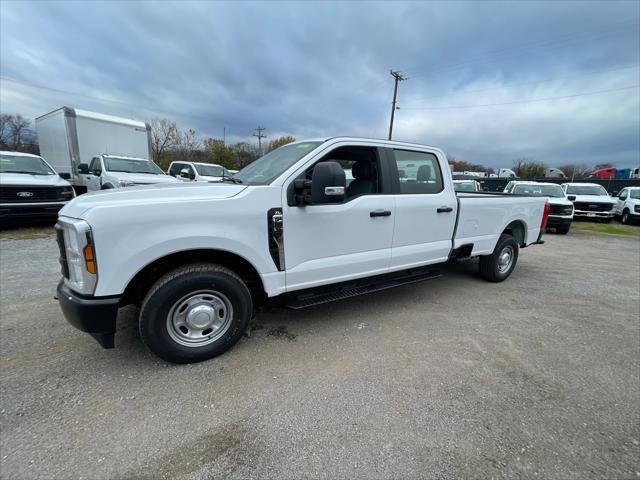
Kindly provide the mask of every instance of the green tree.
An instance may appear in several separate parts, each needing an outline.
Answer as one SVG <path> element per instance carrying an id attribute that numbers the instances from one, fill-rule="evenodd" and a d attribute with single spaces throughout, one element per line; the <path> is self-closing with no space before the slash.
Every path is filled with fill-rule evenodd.
<path id="1" fill-rule="evenodd" d="M 293 137 L 289 135 L 285 135 L 270 141 L 268 147 L 267 152 L 269 152 L 289 143 L 293 143 L 296 139 Z"/>
<path id="2" fill-rule="evenodd" d="M 230 169 L 234 170 L 238 168 L 238 164 L 233 149 L 225 144 L 221 139 L 207 138 L 204 142 L 205 151 L 207 152 L 208 156 L 212 163 L 218 164 Z"/>
<path id="3" fill-rule="evenodd" d="M 512 169 L 518 177 L 523 178 L 537 178 L 544 177 L 545 172 L 547 167 L 543 162 L 538 161 L 528 158 L 518 158 L 513 163 Z"/>

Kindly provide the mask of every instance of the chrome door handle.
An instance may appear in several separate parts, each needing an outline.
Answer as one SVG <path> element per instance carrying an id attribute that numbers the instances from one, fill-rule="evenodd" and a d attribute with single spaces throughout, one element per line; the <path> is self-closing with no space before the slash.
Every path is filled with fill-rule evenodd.
<path id="1" fill-rule="evenodd" d="M 370 217 L 386 217 L 391 216 L 391 211 L 387 210 L 376 210 L 374 211 L 370 211 Z"/>
<path id="2" fill-rule="evenodd" d="M 437 208 L 437 213 L 448 213 L 453 211 L 453 209 L 452 207 L 442 206 Z"/>

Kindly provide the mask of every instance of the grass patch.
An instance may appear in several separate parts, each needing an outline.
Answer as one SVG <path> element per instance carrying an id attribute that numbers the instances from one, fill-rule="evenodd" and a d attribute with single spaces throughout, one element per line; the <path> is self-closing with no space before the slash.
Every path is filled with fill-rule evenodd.
<path id="1" fill-rule="evenodd" d="M 625 235 L 640 238 L 640 226 L 630 225 L 626 225 L 615 223 L 606 224 L 602 223 L 582 221 L 573 221 L 571 228 L 572 230 L 604 234 Z"/>

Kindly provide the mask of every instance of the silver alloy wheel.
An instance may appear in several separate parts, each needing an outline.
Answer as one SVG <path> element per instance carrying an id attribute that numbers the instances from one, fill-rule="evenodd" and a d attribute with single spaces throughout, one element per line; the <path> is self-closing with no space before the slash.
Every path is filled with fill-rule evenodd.
<path id="1" fill-rule="evenodd" d="M 498 269 L 500 273 L 505 273 L 510 269 L 513 262 L 514 254 L 514 250 L 512 246 L 506 245 L 501 251 L 498 257 Z"/>
<path id="2" fill-rule="evenodd" d="M 213 343 L 226 333 L 233 317 L 233 308 L 229 299 L 218 291 L 206 290 L 191 293 L 183 297 L 172 306 L 167 317 L 166 327 L 171 338 L 181 345 L 188 347 L 201 347 Z"/>

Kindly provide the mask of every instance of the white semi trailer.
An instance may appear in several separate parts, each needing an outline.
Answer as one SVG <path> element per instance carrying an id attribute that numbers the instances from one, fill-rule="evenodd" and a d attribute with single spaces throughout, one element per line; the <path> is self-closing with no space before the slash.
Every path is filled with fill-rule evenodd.
<path id="1" fill-rule="evenodd" d="M 86 177 L 78 173 L 78 166 L 82 163 L 89 164 L 95 156 L 104 154 L 151 159 L 151 129 L 149 123 L 67 107 L 62 107 L 35 119 L 41 155 L 61 174 L 68 179 L 79 193 L 86 192 Z"/>

